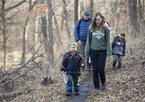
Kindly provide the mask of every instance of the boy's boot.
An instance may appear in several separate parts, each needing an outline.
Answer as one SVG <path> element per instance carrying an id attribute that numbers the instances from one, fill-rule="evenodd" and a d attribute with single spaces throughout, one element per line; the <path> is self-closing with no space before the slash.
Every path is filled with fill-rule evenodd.
<path id="1" fill-rule="evenodd" d="M 117 62 L 113 61 L 112 69 L 115 69 L 116 63 Z"/>
<path id="2" fill-rule="evenodd" d="M 72 87 L 70 86 L 67 87 L 67 91 L 66 95 L 68 96 L 72 95 Z"/>
<path id="3" fill-rule="evenodd" d="M 85 67 L 83 66 L 84 67 L 80 67 L 81 71 L 84 71 Z"/>
<path id="4" fill-rule="evenodd" d="M 121 67 L 121 64 L 123 63 L 118 63 L 118 69 L 122 68 Z"/>
<path id="5" fill-rule="evenodd" d="M 74 87 L 74 93 L 75 95 L 79 95 L 79 87 Z"/>

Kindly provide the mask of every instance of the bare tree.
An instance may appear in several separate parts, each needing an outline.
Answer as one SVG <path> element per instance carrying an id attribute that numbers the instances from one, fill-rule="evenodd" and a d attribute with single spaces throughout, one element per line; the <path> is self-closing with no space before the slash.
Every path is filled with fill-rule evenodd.
<path id="1" fill-rule="evenodd" d="M 26 49 L 26 38 L 27 40 L 26 35 L 28 27 L 29 20 L 29 16 L 27 16 L 24 27 L 23 28 L 23 42 L 22 53 L 21 64 L 24 64 L 25 63 L 25 59 Z M 30 0 L 29 3 L 29 11 L 33 10 L 32 9 L 31 7 L 32 1 L 33 0 Z"/>
<path id="2" fill-rule="evenodd" d="M 64 4 L 63 0 L 62 2 L 65 9 L 64 10 L 65 22 L 66 20 L 65 25 L 67 33 L 67 39 L 69 40 L 67 40 L 69 44 L 71 38 L 70 33 L 68 20 L 68 12 L 66 6 L 68 5 Z"/>
<path id="3" fill-rule="evenodd" d="M 54 53 L 53 48 L 53 39 L 52 26 L 52 7 L 51 0 L 47 0 L 48 8 L 48 20 L 49 28 L 48 26 L 49 30 L 49 52 L 50 56 L 49 59 L 50 65 L 54 65 L 53 64 L 54 60 L 54 55 L 53 51 Z M 54 66 L 50 66 L 52 67 Z"/>
<path id="4" fill-rule="evenodd" d="M 130 0 L 128 1 L 129 7 L 129 11 L 130 21 L 132 32 L 134 38 L 136 38 L 138 30 L 137 16 L 137 1 L 135 0 Z"/>
<path id="5" fill-rule="evenodd" d="M 143 17 L 143 11 L 144 13 L 143 8 L 141 1 L 142 0 L 138 0 L 138 8 L 139 20 L 139 28 L 144 29 L 144 27 L 143 22 L 144 24 Z"/>
<path id="6" fill-rule="evenodd" d="M 4 45 L 3 43 L 4 53 L 4 72 L 6 69 L 6 61 L 7 57 L 6 56 L 6 41 L 5 28 L 5 2 L 7 1 L 3 0 L 2 1 L 2 15 L 3 27 L 2 32 L 3 30 L 3 35 L 4 43 L 3 41 Z"/>
<path id="7" fill-rule="evenodd" d="M 52 6 L 52 13 L 54 20 L 55 25 L 57 33 L 58 42 L 58 46 L 57 49 L 61 44 L 62 46 L 62 43 L 59 31 L 57 20 L 55 16 L 55 13 Z"/>
<path id="8" fill-rule="evenodd" d="M 94 14 L 93 13 L 94 4 L 93 0 L 89 0 L 89 5 L 90 17 L 93 17 Z"/>
<path id="9" fill-rule="evenodd" d="M 79 13 L 78 8 L 79 0 L 75 0 L 74 9 L 74 23 L 75 25 L 78 19 L 78 11 Z"/>
<path id="10" fill-rule="evenodd" d="M 141 0 L 138 0 L 138 11 L 141 23 L 143 20 L 143 8 L 141 2 Z"/>
<path id="11" fill-rule="evenodd" d="M 64 12 L 65 14 L 65 7 L 63 5 L 63 10 L 61 23 L 61 28 L 60 26 L 61 30 L 63 30 L 63 26 L 65 17 Z M 62 0 L 62 1 L 66 6 L 65 0 Z"/>
<path id="12" fill-rule="evenodd" d="M 29 15 L 27 15 L 27 16 L 24 27 L 23 28 L 23 42 L 22 51 L 22 55 L 20 64 L 24 64 L 25 62 L 26 46 L 26 42 L 27 38 L 26 39 L 27 35 L 27 32 L 29 20 Z M 35 6 L 32 6 L 32 0 L 29 0 L 29 13 L 33 8 Z M 37 2 L 37 0 L 33 3 L 36 4 Z"/>
<path id="13" fill-rule="evenodd" d="M 46 14 L 44 13 L 43 12 L 41 16 L 42 26 L 42 33 L 45 40 L 45 51 L 47 56 L 47 60 L 49 60 L 49 48 L 48 50 L 49 45 L 48 40 L 47 27 L 47 23 Z M 43 4 L 44 2 L 44 0 L 41 0 L 40 4 Z"/>

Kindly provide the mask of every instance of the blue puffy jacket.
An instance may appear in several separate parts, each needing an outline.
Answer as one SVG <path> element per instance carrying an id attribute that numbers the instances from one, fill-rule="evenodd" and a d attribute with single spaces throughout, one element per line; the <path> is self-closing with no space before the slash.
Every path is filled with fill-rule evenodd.
<path id="1" fill-rule="evenodd" d="M 80 71 L 80 67 L 83 62 L 85 65 L 84 60 L 84 59 L 80 53 L 80 52 L 77 51 L 75 55 L 72 54 L 70 50 L 69 52 L 66 53 L 63 58 L 62 62 L 61 71 L 66 71 L 67 74 L 76 74 L 80 75 L 81 74 Z"/>
<path id="2" fill-rule="evenodd" d="M 112 54 L 114 55 L 115 54 L 124 56 L 125 54 L 126 43 L 125 39 L 122 41 L 119 40 L 119 36 L 115 36 L 117 37 L 114 37 L 114 39 L 112 43 Z"/>
<path id="3" fill-rule="evenodd" d="M 89 20 L 84 20 L 84 17 L 82 17 L 82 18 L 76 22 L 75 29 L 75 39 L 76 41 L 80 40 L 83 41 L 87 41 L 88 30 L 90 25 L 92 21 L 92 18 L 87 19 Z M 79 23 L 80 21 L 81 20 L 81 23 Z"/>

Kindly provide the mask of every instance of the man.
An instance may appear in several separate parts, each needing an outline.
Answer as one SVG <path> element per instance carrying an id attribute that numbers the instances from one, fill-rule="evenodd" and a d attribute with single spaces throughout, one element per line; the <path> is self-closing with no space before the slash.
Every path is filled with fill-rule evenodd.
<path id="1" fill-rule="evenodd" d="M 87 9 L 84 13 L 83 17 L 76 22 L 75 29 L 75 40 L 77 41 L 78 45 L 78 50 L 83 56 L 84 58 L 85 56 L 85 47 L 87 39 L 88 34 L 88 30 L 90 25 L 92 21 L 92 18 L 90 18 L 90 13 Z M 87 60 L 87 66 L 88 70 L 92 70 L 91 67 L 91 65 L 88 60 L 90 59 L 88 57 Z M 85 67 L 82 67 L 81 70 L 81 71 L 85 71 L 84 70 Z"/>

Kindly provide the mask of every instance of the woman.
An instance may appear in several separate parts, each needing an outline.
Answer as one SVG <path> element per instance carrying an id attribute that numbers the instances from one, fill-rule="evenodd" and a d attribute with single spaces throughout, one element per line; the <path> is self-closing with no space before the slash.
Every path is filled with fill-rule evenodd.
<path id="1" fill-rule="evenodd" d="M 97 12 L 94 16 L 91 24 L 89 28 L 87 41 L 85 51 L 85 55 L 88 57 L 90 54 L 92 63 L 93 71 L 93 77 L 94 89 L 95 87 L 94 91 L 98 91 L 100 88 L 100 83 L 99 78 L 101 81 L 101 88 L 103 91 L 106 87 L 105 82 L 106 79 L 105 74 L 105 67 L 106 57 L 110 58 L 112 52 L 111 49 L 110 39 L 110 35 L 109 31 L 110 33 L 108 26 L 105 26 L 104 22 L 103 24 L 103 15 L 102 17 L 101 13 Z"/>

